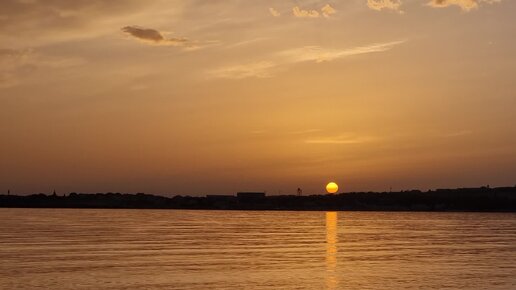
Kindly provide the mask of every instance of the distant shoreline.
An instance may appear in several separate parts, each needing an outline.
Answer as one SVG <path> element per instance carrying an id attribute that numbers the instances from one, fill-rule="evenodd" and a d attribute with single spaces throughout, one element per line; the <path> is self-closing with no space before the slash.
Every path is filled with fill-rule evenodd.
<path id="1" fill-rule="evenodd" d="M 417 190 L 394 192 L 356 192 L 331 195 L 307 195 L 303 196 L 287 195 L 279 195 L 267 196 L 263 193 L 245 193 L 237 195 L 209 195 L 204 197 L 180 196 L 169 197 L 140 193 L 136 194 L 104 193 L 91 194 L 75 193 L 64 195 L 50 194 L 35 194 L 23 196 L 13 195 L 0 195 L 0 208 L 46 208 L 95 209 L 175 209 L 198 210 L 242 210 L 273 211 L 347 211 L 440 212 L 516 212 L 516 187 L 500 187 L 496 188 L 483 187 L 477 188 L 442 189 L 424 192 Z"/>

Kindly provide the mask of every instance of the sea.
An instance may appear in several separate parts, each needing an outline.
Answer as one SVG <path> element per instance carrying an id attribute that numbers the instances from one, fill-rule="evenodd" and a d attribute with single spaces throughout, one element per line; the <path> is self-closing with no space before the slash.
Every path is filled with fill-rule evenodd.
<path id="1" fill-rule="evenodd" d="M 362 212 L 286 211 L 134 210 L 103 209 L 0 209 L 0 289 L 294 289 L 516 289 L 516 213 Z"/>

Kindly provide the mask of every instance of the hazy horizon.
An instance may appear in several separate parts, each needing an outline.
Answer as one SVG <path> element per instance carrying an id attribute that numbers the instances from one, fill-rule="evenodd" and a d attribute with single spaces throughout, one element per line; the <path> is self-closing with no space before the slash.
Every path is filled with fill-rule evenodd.
<path id="1" fill-rule="evenodd" d="M 0 11 L 0 192 L 22 193 L 117 192 L 167 194 L 221 194 L 242 191 L 294 194 L 299 186 L 306 193 L 324 193 L 327 182 L 338 182 L 340 192 L 472 187 L 516 185 L 516 17 L 516 1 L 501 0 L 436 0 L 270 1 L 88 0 L 69 1 L 5 0 Z"/>
<path id="2" fill-rule="evenodd" d="M 94 191 L 89 192 L 73 191 L 55 191 L 56 195 L 61 196 L 67 196 L 72 193 L 81 194 L 89 194 L 93 195 L 98 194 L 138 194 L 142 193 L 151 195 L 167 197 L 181 196 L 204 197 L 208 195 L 221 195 L 219 196 L 231 195 L 235 196 L 240 192 L 245 192 L 264 193 L 268 196 L 283 195 L 291 195 L 298 196 L 297 188 L 295 189 L 288 189 L 284 191 L 273 191 L 256 189 L 252 190 L 222 191 L 212 192 L 214 191 L 184 193 L 178 192 L 156 192 L 134 191 L 125 191 L 127 192 L 113 190 L 104 192 Z M 471 189 L 478 189 L 486 187 L 491 189 L 500 188 L 516 187 L 516 185 L 494 186 L 487 184 L 474 187 L 435 188 L 409 188 L 393 190 L 391 187 L 383 190 L 370 191 L 364 190 L 365 191 L 357 190 L 353 191 L 345 190 L 339 190 L 334 193 L 329 193 L 325 190 L 316 189 L 318 191 L 311 192 L 303 191 L 300 196 L 317 195 L 334 195 L 350 193 L 369 192 L 375 192 L 379 193 L 384 192 L 405 192 L 416 191 L 418 190 L 422 192 L 444 190 Z M 12 189 L 8 189 L 8 192 L 0 192 L 0 196 L 6 194 L 23 196 L 35 194 L 42 194 L 51 195 L 54 193 L 54 189 L 35 192 L 14 192 Z"/>

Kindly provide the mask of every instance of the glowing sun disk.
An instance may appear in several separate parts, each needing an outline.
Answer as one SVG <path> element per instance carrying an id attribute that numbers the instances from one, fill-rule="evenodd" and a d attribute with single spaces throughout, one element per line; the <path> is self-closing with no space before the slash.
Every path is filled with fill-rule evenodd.
<path id="1" fill-rule="evenodd" d="M 331 182 L 326 185 L 326 190 L 327 192 L 332 194 L 337 192 L 338 190 L 338 186 L 335 182 Z"/>

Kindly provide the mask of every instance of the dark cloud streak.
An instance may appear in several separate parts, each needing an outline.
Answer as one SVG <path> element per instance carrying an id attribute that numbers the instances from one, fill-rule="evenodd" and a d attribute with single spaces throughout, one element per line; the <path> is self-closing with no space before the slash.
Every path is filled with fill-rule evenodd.
<path id="1" fill-rule="evenodd" d="M 158 31 L 154 29 L 149 28 L 145 28 L 137 26 L 127 26 L 122 28 L 122 31 L 126 33 L 139 40 L 156 44 L 162 45 L 183 46 L 187 46 L 190 42 L 185 38 L 166 38 Z"/>

